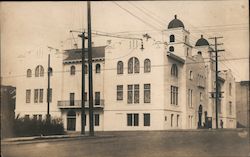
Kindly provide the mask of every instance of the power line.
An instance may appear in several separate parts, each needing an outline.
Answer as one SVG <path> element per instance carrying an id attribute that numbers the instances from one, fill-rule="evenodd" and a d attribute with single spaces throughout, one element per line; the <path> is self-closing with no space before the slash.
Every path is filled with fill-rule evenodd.
<path id="1" fill-rule="evenodd" d="M 142 12 L 146 15 L 150 17 L 152 17 L 150 18 L 158 22 L 159 23 L 161 23 L 161 25 L 165 25 L 165 23 L 164 23 L 158 19 L 153 16 L 151 15 L 153 14 L 148 13 L 149 11 L 144 8 L 146 11 L 145 11 L 132 2 L 130 1 L 127 2 L 129 3 L 136 8 Z"/>
<path id="2" fill-rule="evenodd" d="M 118 4 L 118 3 L 114 1 L 112 2 L 118 6 L 118 7 L 122 9 L 128 13 L 142 22 L 147 25 L 157 30 L 159 30 L 159 29 L 147 22 L 141 18 L 134 14 L 132 12 Z"/>

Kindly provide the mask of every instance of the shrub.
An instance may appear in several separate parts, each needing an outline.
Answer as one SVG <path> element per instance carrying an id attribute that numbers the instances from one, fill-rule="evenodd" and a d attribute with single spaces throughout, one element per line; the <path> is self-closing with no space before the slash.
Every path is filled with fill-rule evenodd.
<path id="1" fill-rule="evenodd" d="M 14 121 L 14 132 L 15 136 L 31 136 L 50 135 L 57 135 L 64 134 L 64 129 L 63 124 L 61 119 L 53 119 L 46 121 L 48 120 L 41 120 L 25 118 L 21 118 L 17 117 Z"/>

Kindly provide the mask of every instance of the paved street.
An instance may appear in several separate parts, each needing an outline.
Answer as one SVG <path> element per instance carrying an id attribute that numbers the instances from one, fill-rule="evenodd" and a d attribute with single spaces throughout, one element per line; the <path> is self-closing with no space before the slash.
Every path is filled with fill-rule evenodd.
<path id="1" fill-rule="evenodd" d="M 202 157 L 212 156 L 231 157 L 245 157 L 249 156 L 249 138 L 247 132 L 227 130 L 228 131 L 165 131 L 143 132 L 113 132 L 97 133 L 100 135 L 115 135 L 110 137 L 101 136 L 96 138 L 88 139 L 83 137 L 68 139 L 59 139 L 40 141 L 34 141 L 23 143 L 19 143 L 7 145 L 2 145 L 2 156 L 5 157 L 136 157 L 172 157 L 176 156 L 181 157 L 189 157 L 193 156 Z"/>

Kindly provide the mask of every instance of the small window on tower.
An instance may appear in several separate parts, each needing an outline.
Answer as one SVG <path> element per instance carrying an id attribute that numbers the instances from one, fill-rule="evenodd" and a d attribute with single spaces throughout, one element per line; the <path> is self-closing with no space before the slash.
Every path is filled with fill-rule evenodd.
<path id="1" fill-rule="evenodd" d="M 174 47 L 172 46 L 170 46 L 169 49 L 170 52 L 174 52 Z"/>
<path id="2" fill-rule="evenodd" d="M 175 36 L 174 35 L 170 35 L 170 42 L 175 42 Z"/>

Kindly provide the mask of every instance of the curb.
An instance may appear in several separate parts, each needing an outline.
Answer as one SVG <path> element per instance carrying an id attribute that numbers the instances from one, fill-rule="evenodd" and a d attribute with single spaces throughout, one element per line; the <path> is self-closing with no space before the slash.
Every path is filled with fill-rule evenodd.
<path id="1" fill-rule="evenodd" d="M 65 135 L 61 136 L 38 136 L 25 138 L 15 139 L 11 139 L 1 140 L 1 144 L 3 145 L 20 144 L 25 144 L 36 143 L 45 142 L 46 140 L 51 141 L 58 140 L 62 140 L 69 139 L 67 140 L 76 139 L 89 139 L 106 138 L 112 138 L 116 136 L 112 135 L 98 135 L 94 136 L 80 135 L 74 135 L 76 136 L 68 135 Z"/>

